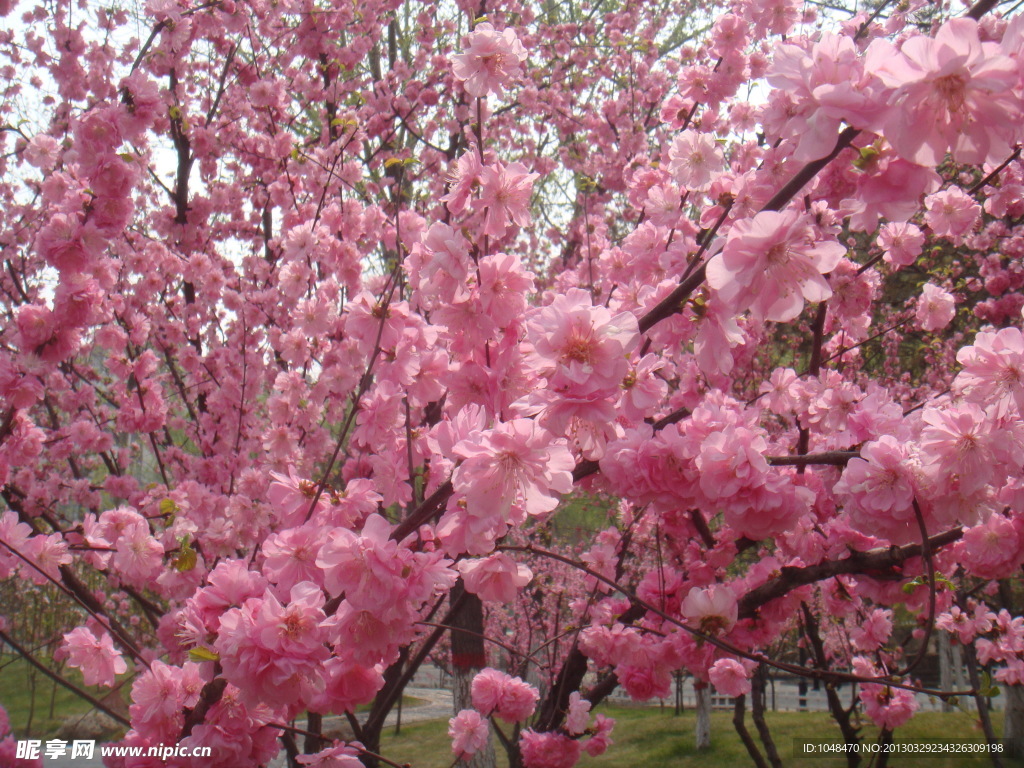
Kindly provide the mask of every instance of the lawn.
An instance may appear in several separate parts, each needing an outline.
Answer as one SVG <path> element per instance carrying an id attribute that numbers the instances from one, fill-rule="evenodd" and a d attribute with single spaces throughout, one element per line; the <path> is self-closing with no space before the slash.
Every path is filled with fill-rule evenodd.
<path id="1" fill-rule="evenodd" d="M 671 711 L 654 708 L 606 707 L 599 710 L 618 720 L 613 735 L 615 744 L 606 755 L 597 758 L 583 757 L 579 768 L 608 768 L 626 766 L 649 768 L 734 768 L 753 765 L 731 722 L 732 712 L 714 712 L 712 718 L 712 745 L 709 750 L 697 751 L 694 746 L 694 715 L 691 711 L 675 717 Z M 795 757 L 795 739 L 839 738 L 838 729 L 825 713 L 768 713 L 769 725 L 783 763 L 794 768 L 838 768 L 847 764 L 844 759 Z M 407 762 L 414 768 L 450 768 L 452 761 L 446 721 L 435 721 L 402 728 L 398 738 L 389 732 L 382 743 L 382 753 L 399 763 Z M 949 740 L 982 740 L 982 734 L 973 717 L 959 711 L 952 713 L 921 713 L 897 733 L 898 741 Z M 953 768 L 992 765 L 988 758 L 954 756 L 894 757 L 889 760 L 890 768 Z M 869 725 L 863 731 L 872 742 L 877 736 L 877 729 Z M 504 768 L 508 763 L 499 747 L 498 765 Z M 1024 760 L 1004 761 L 1006 767 L 1024 765 Z M 748 714 L 747 725 L 756 741 L 756 732 Z M 997 734 L 1001 729 L 1001 713 L 996 714 Z M 869 759 L 861 763 L 867 768 Z"/>
<path id="2" fill-rule="evenodd" d="M 0 703 L 7 711 L 12 729 L 21 736 L 45 737 L 53 735 L 65 717 L 89 712 L 93 708 L 90 704 L 31 667 L 27 662 L 5 654 L 0 661 Z M 85 686 L 77 670 L 65 669 L 62 674 L 71 682 L 100 700 L 110 694 L 110 690 Z"/>

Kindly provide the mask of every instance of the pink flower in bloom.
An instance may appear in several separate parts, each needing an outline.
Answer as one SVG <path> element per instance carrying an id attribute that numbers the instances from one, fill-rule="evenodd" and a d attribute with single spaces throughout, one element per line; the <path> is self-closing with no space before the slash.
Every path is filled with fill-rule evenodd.
<path id="1" fill-rule="evenodd" d="M 787 43 L 777 45 L 767 79 L 770 84 L 794 100 L 794 114 L 787 114 L 783 130 L 786 136 L 798 137 L 794 158 L 804 162 L 825 156 L 834 148 L 840 124 L 845 121 L 860 128 L 867 127 L 876 122 L 886 107 L 879 100 L 871 83 L 864 78 L 862 62 L 852 38 L 825 32 L 817 41 L 797 38 L 797 44 Z"/>
<path id="2" fill-rule="evenodd" d="M 691 129 L 683 132 L 675 138 L 669 151 L 670 164 L 669 169 L 676 181 L 685 188 L 693 190 L 703 190 L 710 184 L 713 174 L 723 170 L 724 161 L 722 151 L 712 136 L 700 133 Z"/>
<path id="3" fill-rule="evenodd" d="M 539 733 L 529 729 L 521 733 L 519 745 L 523 761 L 524 768 L 572 768 L 580 758 L 582 749 L 579 741 L 570 738 L 563 734 L 550 732 Z"/>
<path id="4" fill-rule="evenodd" d="M 592 737 L 584 743 L 583 748 L 590 756 L 595 757 L 605 753 L 607 749 L 613 742 L 610 736 L 616 721 L 601 714 L 596 714 Z"/>
<path id="5" fill-rule="evenodd" d="M 851 630 L 850 637 L 855 649 L 862 651 L 874 651 L 887 641 L 892 631 L 892 611 L 884 609 L 875 609 L 858 625 Z"/>
<path id="6" fill-rule="evenodd" d="M 488 667 L 476 675 L 471 685 L 471 694 L 474 708 L 486 716 L 493 714 L 510 723 L 523 721 L 534 713 L 539 696 L 537 690 L 518 677 L 514 677 Z"/>
<path id="7" fill-rule="evenodd" d="M 690 624 L 694 625 L 706 634 L 715 635 L 727 633 L 735 625 L 738 618 L 738 606 L 736 597 L 731 588 L 723 584 L 717 584 L 707 588 L 695 587 L 691 589 L 682 603 L 681 612 Z"/>
<path id="8" fill-rule="evenodd" d="M 72 559 L 67 541 L 59 534 L 52 534 L 46 535 L 38 534 L 28 540 L 23 549 L 22 554 L 28 558 L 30 566 L 22 566 L 22 574 L 39 586 L 51 582 L 61 582 L 60 567 L 71 563 Z"/>
<path id="9" fill-rule="evenodd" d="M 0 515 L 0 578 L 6 578 L 12 575 L 22 562 L 13 552 L 24 552 L 27 543 L 32 533 L 31 527 L 27 524 L 19 522 L 18 514 L 9 510 Z"/>
<path id="10" fill-rule="evenodd" d="M 527 307 L 526 295 L 534 287 L 534 275 L 524 269 L 518 256 L 499 253 L 482 257 L 478 264 L 480 298 L 481 306 L 486 314 L 501 328 L 506 328 L 523 315 Z"/>
<path id="11" fill-rule="evenodd" d="M 962 348 L 957 355 L 957 360 L 965 368 L 954 381 L 954 390 L 964 394 L 969 400 L 985 405 L 996 403 L 998 416 L 1009 414 L 1012 402 L 1024 416 L 1024 337 L 1019 329 L 1010 327 L 995 331 L 982 331 L 977 334 L 973 345 Z"/>
<path id="12" fill-rule="evenodd" d="M 588 724 L 591 707 L 591 702 L 583 699 L 579 692 L 574 691 L 570 695 L 569 704 L 566 717 L 566 730 L 572 735 L 579 735 L 585 732 Z"/>
<path id="13" fill-rule="evenodd" d="M 468 44 L 463 53 L 452 56 L 453 74 L 464 86 L 470 95 L 481 98 L 492 92 L 501 97 L 511 80 L 521 72 L 521 64 L 527 59 L 527 52 L 518 39 L 514 30 L 506 28 L 499 34 L 490 23 L 485 22 L 476 25 L 473 31 L 467 36 Z"/>
<path id="14" fill-rule="evenodd" d="M 163 547 L 150 533 L 148 522 L 140 517 L 124 529 L 115 543 L 115 553 L 112 560 L 112 565 L 123 577 L 134 583 L 143 584 L 155 577 L 161 567 L 164 551 Z"/>
<path id="15" fill-rule="evenodd" d="M 877 727 L 894 730 L 909 721 L 919 706 L 914 693 L 905 689 L 870 683 L 861 683 L 859 697 L 868 716 Z M 874 675 L 874 670 L 869 666 L 855 661 L 854 669 L 857 674 Z"/>
<path id="16" fill-rule="evenodd" d="M 602 390 L 618 390 L 629 370 L 628 355 L 639 343 L 639 330 L 636 318 L 632 313 L 623 312 L 614 316 L 603 306 L 594 306 L 589 292 L 573 287 L 548 305 L 531 314 L 527 322 L 527 337 L 533 346 L 533 360 L 539 374 L 548 377 L 552 389 L 580 394 Z"/>
<path id="17" fill-rule="evenodd" d="M 500 700 L 507 675 L 492 668 L 486 668 L 475 676 L 471 685 L 472 702 L 475 709 L 488 716 L 496 709 Z"/>
<path id="18" fill-rule="evenodd" d="M 454 447 L 454 453 L 464 460 L 453 473 L 452 481 L 456 491 L 466 499 L 470 514 L 482 517 L 495 515 L 504 520 L 508 517 L 512 505 L 522 503 L 527 514 L 538 515 L 554 509 L 558 503 L 557 494 L 568 493 L 572 488 L 572 473 L 575 463 L 564 439 L 556 438 L 529 419 L 516 419 L 486 431 L 473 433 Z"/>
<path id="19" fill-rule="evenodd" d="M 726 499 L 744 492 L 749 492 L 764 485 L 769 468 L 764 455 L 767 451 L 767 444 L 763 437 L 742 426 L 711 433 L 702 441 L 699 454 L 695 462 L 700 474 L 700 488 L 708 499 Z"/>
<path id="20" fill-rule="evenodd" d="M 834 490 L 837 495 L 848 499 L 846 509 L 850 516 L 852 526 L 861 531 L 877 536 L 882 536 L 894 543 L 902 544 L 919 537 L 912 505 L 915 489 L 908 467 L 908 453 L 906 447 L 894 437 L 885 434 L 879 440 L 867 443 L 861 451 L 861 458 L 850 459 Z"/>
<path id="21" fill-rule="evenodd" d="M 345 745 L 337 745 L 311 755 L 302 755 L 297 757 L 297 762 L 312 768 L 362 768 L 363 764 L 360 758 L 360 752 L 353 747 Z"/>
<path id="22" fill-rule="evenodd" d="M 871 232 L 876 229 L 880 216 L 892 221 L 905 221 L 917 213 L 922 196 L 939 188 L 941 180 L 934 170 L 913 164 L 893 155 L 872 163 L 872 172 L 859 175 L 855 197 L 842 200 L 843 211 L 852 213 L 849 225 L 854 229 Z"/>
<path id="23" fill-rule="evenodd" d="M 292 588 L 289 603 L 283 606 L 269 590 L 262 597 L 250 599 L 240 608 L 231 609 L 221 619 L 220 631 L 215 645 L 227 679 L 239 687 L 243 700 L 252 707 L 262 702 L 271 702 L 276 706 L 287 706 L 310 700 L 323 686 L 323 664 L 329 655 L 320 625 L 324 620 L 324 594 L 316 584 L 304 582 Z"/>
<path id="24" fill-rule="evenodd" d="M 109 687 L 114 685 L 116 675 L 127 672 L 127 665 L 121 654 L 114 646 L 111 636 L 104 631 L 99 639 L 86 627 L 79 627 L 63 636 L 64 642 L 62 648 L 68 655 L 68 665 L 81 670 L 85 684 Z"/>
<path id="25" fill-rule="evenodd" d="M 448 736 L 452 738 L 452 750 L 460 760 L 468 759 L 486 746 L 489 736 L 489 722 L 473 709 L 465 709 L 449 720 Z"/>
<path id="26" fill-rule="evenodd" d="M 953 187 L 930 195 L 925 200 L 925 221 L 936 235 L 947 237 L 957 243 L 972 230 L 979 218 L 981 210 L 980 206 L 960 188 Z"/>
<path id="27" fill-rule="evenodd" d="M 1024 550 L 1019 529 L 1011 520 L 999 513 L 992 513 L 986 522 L 966 529 L 962 538 L 961 560 L 971 573 L 986 579 L 998 579 L 1008 577 L 1018 570 L 1024 557 Z"/>
<path id="28" fill-rule="evenodd" d="M 266 558 L 262 569 L 269 579 L 283 589 L 290 591 L 293 586 L 303 581 L 309 581 L 322 586 L 323 572 L 316 564 L 316 559 L 322 543 L 322 530 L 317 526 L 308 524 L 295 528 L 290 528 L 280 533 L 269 536 L 263 544 L 262 551 Z"/>
<path id="29" fill-rule="evenodd" d="M 517 563 L 503 551 L 482 559 L 461 560 L 456 566 L 464 579 L 467 591 L 478 596 L 484 601 L 509 603 L 514 600 L 518 590 L 526 586 L 533 577 L 533 573 L 527 566 Z"/>
<path id="30" fill-rule="evenodd" d="M 747 671 L 741 663 L 734 659 L 725 658 L 717 660 L 711 667 L 708 672 L 711 683 L 720 694 L 731 697 L 736 697 L 749 693 L 752 687 Z"/>
<path id="31" fill-rule="evenodd" d="M 517 162 L 504 165 L 499 162 L 485 167 L 480 174 L 480 197 L 472 205 L 486 210 L 484 225 L 484 233 L 492 237 L 503 237 L 510 221 L 522 227 L 529 225 L 531 220 L 529 206 L 533 183 L 540 175 L 536 173 L 530 173 L 525 166 Z"/>
<path id="32" fill-rule="evenodd" d="M 449 211 L 453 214 L 458 215 L 465 211 L 473 191 L 478 188 L 483 168 L 480 156 L 474 148 L 459 157 L 453 164 L 446 178 L 450 186 L 448 194 L 442 197 L 441 201 L 446 203 Z M 466 270 L 459 264 L 459 271 L 452 272 L 457 276 Z M 437 247 L 436 236 L 432 236 L 435 249 Z M 431 243 L 425 241 L 424 245 L 430 247 Z M 432 226 L 430 232 L 435 231 Z"/>
<path id="33" fill-rule="evenodd" d="M 327 660 L 324 666 L 326 687 L 315 702 L 314 711 L 341 713 L 346 711 L 355 712 L 357 706 L 370 702 L 384 685 L 384 679 L 379 666 L 365 666 L 335 657 Z"/>
<path id="34" fill-rule="evenodd" d="M 919 228 L 912 224 L 904 222 L 883 224 L 876 241 L 877 245 L 885 251 L 884 260 L 898 268 L 911 265 L 922 252 L 925 239 L 925 235 Z"/>
<path id="35" fill-rule="evenodd" d="M 751 218 L 738 221 L 730 230 L 722 251 L 707 264 L 707 280 L 720 297 L 739 312 L 749 307 L 756 318 L 781 322 L 793 319 L 803 309 L 804 301 L 821 301 L 831 297 L 831 290 L 823 275 L 831 271 L 845 254 L 845 249 L 836 242 L 818 241 L 806 217 L 794 211 L 764 211 Z"/>
<path id="36" fill-rule="evenodd" d="M 968 494 L 977 492 L 993 480 L 996 467 L 995 446 L 992 433 L 985 414 L 976 405 L 968 403 L 955 408 L 944 409 L 926 408 L 922 417 L 927 426 L 922 430 L 920 441 L 922 463 L 926 473 L 935 480 L 940 489 L 955 478 L 959 483 L 959 491 Z"/>
<path id="37" fill-rule="evenodd" d="M 935 166 L 942 161 L 948 150 L 959 163 L 997 162 L 1007 156 L 1022 115 L 1021 104 L 1012 91 L 1018 79 L 1014 62 L 999 52 L 998 44 L 980 42 L 977 22 L 968 18 L 957 18 L 944 23 L 933 38 L 921 35 L 906 40 L 898 52 L 886 41 L 875 41 L 868 50 L 866 68 L 894 91 L 890 101 L 891 109 L 883 133 L 899 154 L 914 163 Z"/>
<path id="38" fill-rule="evenodd" d="M 955 314 L 955 300 L 953 295 L 931 283 L 926 283 L 922 288 L 922 292 L 917 304 L 915 316 L 918 326 L 923 330 L 933 332 L 945 328 L 952 320 Z"/>
<path id="39" fill-rule="evenodd" d="M 401 571 L 403 564 L 399 544 L 390 538 L 392 527 L 381 515 L 373 514 L 368 517 L 360 535 L 346 529 L 336 529 L 330 532 L 315 561 L 316 566 L 324 571 L 324 586 L 333 595 L 343 594 L 354 607 L 362 609 L 377 609 L 385 596 L 394 597 L 402 592 L 403 582 Z"/>
<path id="40" fill-rule="evenodd" d="M 267 500 L 272 506 L 283 525 L 290 527 L 301 525 L 309 512 L 312 501 L 316 494 L 317 484 L 307 479 L 299 478 L 290 467 L 288 476 L 275 472 L 269 473 L 273 480 L 267 492 Z M 328 497 L 322 493 L 318 503 L 318 509 L 326 511 L 328 504 Z"/>
<path id="41" fill-rule="evenodd" d="M 54 137 L 43 134 L 38 134 L 31 139 L 25 149 L 24 158 L 32 165 L 43 170 L 49 170 L 55 165 L 60 151 L 60 145 Z"/>

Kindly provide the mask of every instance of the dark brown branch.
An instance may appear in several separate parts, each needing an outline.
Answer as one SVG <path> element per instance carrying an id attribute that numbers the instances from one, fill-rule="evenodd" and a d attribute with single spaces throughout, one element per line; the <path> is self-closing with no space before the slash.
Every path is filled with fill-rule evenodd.
<path id="1" fill-rule="evenodd" d="M 831 451 L 822 453 L 786 456 L 767 456 L 766 460 L 770 466 L 796 466 L 819 465 L 846 466 L 850 459 L 860 456 L 857 451 Z"/>
<path id="2" fill-rule="evenodd" d="M 831 560 L 805 567 L 783 566 L 779 575 L 747 593 L 739 601 L 739 618 L 754 618 L 759 607 L 772 600 L 783 596 L 794 589 L 839 575 L 859 573 L 874 577 L 901 577 L 899 568 L 906 560 L 922 555 L 922 544 L 912 544 L 905 546 L 871 550 L 867 552 L 852 551 L 849 557 L 841 560 Z M 960 539 L 963 534 L 962 528 L 956 528 L 929 538 L 928 543 L 932 551 Z"/>
<path id="3" fill-rule="evenodd" d="M 736 731 L 747 750 L 747 751 L 757 768 L 769 768 L 744 722 L 745 704 L 746 695 L 741 695 L 735 698 L 734 712 L 732 721 Z"/>
<path id="4" fill-rule="evenodd" d="M 85 691 L 76 687 L 35 659 L 30 652 L 22 647 L 4 632 L 0 630 L 0 641 L 9 646 L 30 664 L 56 683 L 62 686 L 87 702 L 95 708 L 124 725 L 130 727 L 131 723 L 124 717 L 108 707 Z"/>

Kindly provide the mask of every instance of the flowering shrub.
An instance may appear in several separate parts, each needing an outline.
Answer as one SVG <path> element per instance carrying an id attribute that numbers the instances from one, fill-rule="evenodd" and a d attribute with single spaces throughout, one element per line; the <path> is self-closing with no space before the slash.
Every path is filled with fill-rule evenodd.
<path id="1" fill-rule="evenodd" d="M 0 32 L 3 63 L 0 312 L 0 576 L 28 589 L 55 584 L 74 619 L 54 637 L 55 655 L 23 642 L 24 616 L 0 616 L 0 640 L 43 664 L 63 658 L 90 685 L 131 689 L 124 744 L 211 746 L 202 766 L 263 766 L 283 749 L 292 765 L 378 765 L 382 723 L 419 664 L 443 652 L 479 672 L 449 725 L 456 759 L 485 751 L 493 732 L 524 767 L 568 766 L 610 748 L 613 721 L 593 709 L 618 686 L 637 701 L 666 696 L 678 671 L 756 705 L 764 668 L 858 685 L 861 709 L 887 732 L 914 716 L 917 669 L 936 630 L 949 631 L 1004 684 L 1024 683 L 1023 620 L 991 581 L 1016 577 L 1024 560 L 1024 232 L 1024 78 L 1024 21 L 985 2 L 951 18 L 919 0 L 867 14 L 817 13 L 791 0 L 690 9 L 671 3 L 375 3 L 154 0 L 140 10 L 0 3 L 26 34 Z M 351 743 L 323 738 L 321 715 L 353 713 L 370 704 Z M 558 525 L 588 505 L 599 529 L 573 541 Z M 805 666 L 774 652 L 797 632 L 811 655 Z M 859 738 L 838 703 L 832 708 L 848 742 Z M 488 646 L 468 654 L 456 647 L 463 634 Z M 919 625 L 909 638 L 894 617 L 906 613 Z"/>

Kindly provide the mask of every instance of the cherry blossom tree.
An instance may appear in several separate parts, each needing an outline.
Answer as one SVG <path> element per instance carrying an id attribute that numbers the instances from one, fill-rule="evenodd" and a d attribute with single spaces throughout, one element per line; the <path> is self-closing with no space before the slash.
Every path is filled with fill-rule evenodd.
<path id="1" fill-rule="evenodd" d="M 566 768 L 613 747 L 614 723 L 598 706 L 618 688 L 638 701 L 666 696 L 678 671 L 735 699 L 734 725 L 756 766 L 781 762 L 764 717 L 764 673 L 770 668 L 824 682 L 838 733 L 849 744 L 869 737 L 835 693 L 834 683 L 858 684 L 858 706 L 886 741 L 916 713 L 918 692 L 975 701 L 988 740 L 995 738 L 986 701 L 999 685 L 1024 686 L 1024 620 L 1012 588 L 1024 560 L 1024 165 L 1024 17 L 992 0 L 963 8 L 914 0 L 845 16 L 786 0 L 734 3 L 703 11 L 666 2 L 498 2 L 152 0 L 143 9 L 0 2 L 3 69 L 0 292 L 0 578 L 58 591 L 76 619 L 42 648 L 24 643 L 21 615 L 0 615 L 0 641 L 124 723 L 124 745 L 210 747 L 214 757 L 159 760 L 177 766 L 379 766 L 383 722 L 422 663 L 446 650 L 466 673 L 450 731 L 454 760 L 470 760 L 496 739 L 515 767 Z M 963 647 L 970 687 L 929 690 L 919 672 L 938 628 Z M 553 534 L 557 520 L 586 498 L 602 511 L 599 533 L 577 542 Z M 55 658 L 78 670 L 86 686 L 122 687 L 130 701 L 127 719 L 52 669 Z M 354 735 L 343 742 L 325 734 L 324 716 L 345 716 Z M 917 623 L 905 638 L 893 616 L 898 609 Z M 0 756 L 14 747 L 0 710 Z M 134 768 L 158 762 L 129 756 L 110 764 Z M 806 661 L 786 652 L 797 636 Z M 748 696 L 757 739 L 745 725 Z"/>

